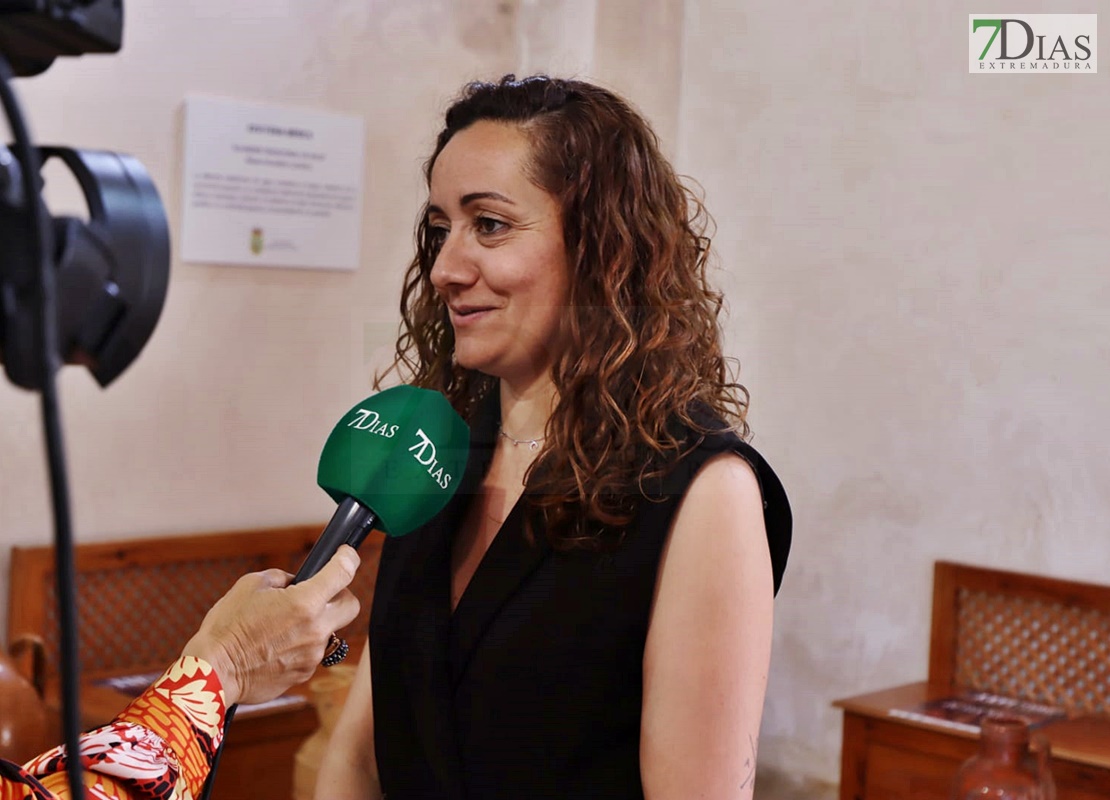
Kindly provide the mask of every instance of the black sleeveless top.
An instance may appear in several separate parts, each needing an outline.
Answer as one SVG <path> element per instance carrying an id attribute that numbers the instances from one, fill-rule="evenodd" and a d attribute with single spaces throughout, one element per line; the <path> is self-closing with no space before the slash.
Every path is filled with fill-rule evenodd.
<path id="1" fill-rule="evenodd" d="M 698 468 L 716 454 L 732 450 L 752 464 L 761 485 L 776 593 L 779 588 L 791 540 L 791 512 L 780 481 L 755 450 L 732 434 L 710 434 L 667 477 L 648 490 L 656 502 L 642 502 L 640 512 L 618 549 L 606 553 L 553 551 L 539 532 L 531 544 L 524 535 L 522 503 L 514 507 L 477 568 L 453 615 L 450 606 L 452 536 L 491 460 L 500 405 L 495 392 L 476 416 L 467 471 L 455 497 L 433 521 L 403 537 L 388 540 L 383 548 L 370 621 L 375 748 L 379 775 L 386 800 L 533 798 L 642 798 L 639 756 L 643 653 L 660 554 L 678 503 Z"/>

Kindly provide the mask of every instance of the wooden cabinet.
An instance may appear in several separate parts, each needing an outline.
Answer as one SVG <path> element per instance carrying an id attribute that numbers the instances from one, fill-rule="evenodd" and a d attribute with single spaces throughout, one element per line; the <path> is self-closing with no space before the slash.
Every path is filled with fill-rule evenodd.
<path id="1" fill-rule="evenodd" d="M 1052 768 L 1059 800 L 1108 800 L 1110 796 L 1110 587 L 943 562 L 935 564 L 928 680 L 836 701 L 844 713 L 840 800 L 949 800 L 955 774 L 961 763 L 978 751 L 978 730 L 976 726 L 916 713 L 928 702 L 970 692 L 1055 708 L 1061 716 L 1036 727 L 1035 734 L 1044 734 L 1052 747 Z"/>
<path id="2" fill-rule="evenodd" d="M 960 764 L 979 750 L 977 734 L 891 716 L 891 710 L 913 708 L 948 691 L 942 687 L 932 688 L 922 682 L 837 701 L 836 705 L 844 710 L 840 800 L 949 800 L 953 779 Z M 1051 724 L 1038 730 L 1047 736 L 1053 751 L 1052 770 L 1060 800 L 1107 800 L 1110 796 L 1110 718 L 1080 717 Z"/>

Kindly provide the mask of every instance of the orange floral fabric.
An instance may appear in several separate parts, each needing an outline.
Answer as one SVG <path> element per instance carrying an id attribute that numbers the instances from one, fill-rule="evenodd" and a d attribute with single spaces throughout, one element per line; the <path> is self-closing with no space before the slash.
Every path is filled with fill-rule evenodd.
<path id="1" fill-rule="evenodd" d="M 87 797 L 93 800 L 191 800 L 200 794 L 223 735 L 226 704 L 218 677 L 209 663 L 193 657 L 182 657 L 110 724 L 81 735 L 80 752 Z M 31 760 L 22 767 L 0 761 L 0 800 L 52 800 L 70 797 L 66 772 L 67 757 L 64 747 L 58 747 Z"/>

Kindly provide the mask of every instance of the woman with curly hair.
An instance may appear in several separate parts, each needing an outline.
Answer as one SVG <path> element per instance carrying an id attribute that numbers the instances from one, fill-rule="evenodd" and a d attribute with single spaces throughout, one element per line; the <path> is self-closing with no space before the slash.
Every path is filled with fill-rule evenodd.
<path id="1" fill-rule="evenodd" d="M 706 282 L 707 242 L 701 203 L 683 188 L 645 120 L 614 93 L 582 81 L 509 76 L 496 83 L 470 83 L 450 109 L 425 171 L 429 190 L 401 300 L 403 326 L 394 367 L 406 381 L 443 392 L 472 427 L 472 453 L 460 490 L 444 511 L 420 530 L 385 543 L 374 596 L 369 642 L 319 776 L 317 798 L 750 798 L 753 790 L 758 735 L 770 656 L 773 602 L 789 551 L 792 518 L 782 486 L 758 453 L 745 443 L 747 391 L 732 379 L 721 348 L 720 297 Z"/>

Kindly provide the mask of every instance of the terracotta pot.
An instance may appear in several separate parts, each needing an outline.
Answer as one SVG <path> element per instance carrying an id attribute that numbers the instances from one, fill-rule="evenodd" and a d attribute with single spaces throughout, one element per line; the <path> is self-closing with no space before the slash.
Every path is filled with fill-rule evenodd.
<path id="1" fill-rule="evenodd" d="M 11 645 L 10 652 L 14 658 L 0 651 L 0 758 L 23 764 L 49 747 L 49 718 L 42 697 L 42 690 L 45 673 L 45 652 L 42 641 L 34 637 L 22 637 Z M 16 659 L 27 653 L 31 656 L 30 680 L 16 666 Z"/>
<path id="2" fill-rule="evenodd" d="M 981 800 L 986 797 L 995 800 L 1055 800 L 1055 787 L 1049 764 L 1049 746 L 1046 739 L 1039 737 L 1035 748 L 1031 748 L 1029 729 L 1023 720 L 1012 718 L 984 719 L 981 725 L 980 752 L 964 763 L 957 774 L 953 790 L 953 800 Z"/>
<path id="3" fill-rule="evenodd" d="M 339 664 L 311 680 L 308 685 L 321 726 L 299 748 L 295 757 L 293 780 L 293 800 L 312 800 L 320 764 L 356 673 L 356 665 Z"/>

